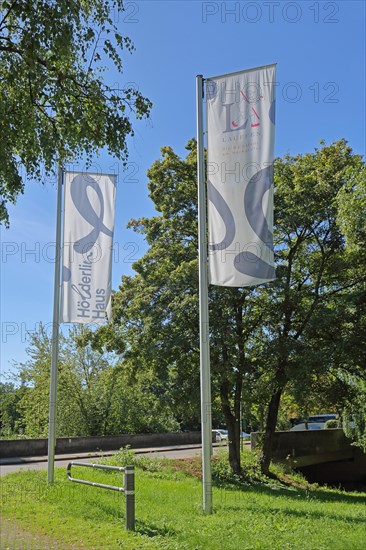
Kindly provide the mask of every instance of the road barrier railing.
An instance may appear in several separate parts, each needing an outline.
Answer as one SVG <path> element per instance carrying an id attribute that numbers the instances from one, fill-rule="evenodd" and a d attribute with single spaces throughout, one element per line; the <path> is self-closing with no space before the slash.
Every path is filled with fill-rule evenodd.
<path id="1" fill-rule="evenodd" d="M 117 491 L 125 494 L 125 521 L 127 530 L 134 530 L 135 526 L 135 481 L 134 466 L 118 467 L 92 463 L 72 462 L 67 465 L 67 473 L 68 479 L 72 482 L 79 483 L 96 487 Z M 124 473 L 124 481 L 123 487 L 116 486 L 99 483 L 71 477 L 71 470 L 72 466 L 77 466 L 97 469 L 117 471 Z"/>

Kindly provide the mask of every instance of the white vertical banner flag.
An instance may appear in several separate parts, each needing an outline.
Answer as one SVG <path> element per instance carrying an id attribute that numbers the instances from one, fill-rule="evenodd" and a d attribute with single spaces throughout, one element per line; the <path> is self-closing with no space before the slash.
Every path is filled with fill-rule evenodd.
<path id="1" fill-rule="evenodd" d="M 207 108 L 207 148 L 208 152 L 207 173 L 208 199 L 209 261 L 209 282 L 214 285 L 241 287 L 260 284 L 275 279 L 272 229 L 273 223 L 273 174 L 275 119 L 275 93 L 276 65 L 267 66 L 207 79 L 206 84 Z"/>
<path id="2" fill-rule="evenodd" d="M 61 309 L 60 322 L 85 323 L 101 323 L 111 316 L 111 282 L 112 254 L 115 208 L 116 182 L 116 176 L 87 173 L 65 172 L 64 185 L 64 208 Z"/>

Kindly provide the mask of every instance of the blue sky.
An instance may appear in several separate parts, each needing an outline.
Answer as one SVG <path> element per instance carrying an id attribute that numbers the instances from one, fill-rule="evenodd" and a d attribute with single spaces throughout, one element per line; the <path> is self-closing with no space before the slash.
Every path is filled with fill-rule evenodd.
<path id="1" fill-rule="evenodd" d="M 329 143 L 344 136 L 357 153 L 365 154 L 365 5 L 363 1 L 312 2 L 248 1 L 125 1 L 126 12 L 115 19 L 122 33 L 133 39 L 136 49 L 133 55 L 125 54 L 125 73 L 120 77 L 111 69 L 104 74 L 107 80 L 122 87 L 127 83 L 134 83 L 153 103 L 151 120 L 137 123 L 135 137 L 129 141 L 130 155 L 127 171 L 123 173 L 121 163 L 101 152 L 90 171 L 118 172 L 118 186 L 113 269 L 113 288 L 117 289 L 121 275 L 132 273 L 131 263 L 146 251 L 145 243 L 125 226 L 130 218 L 153 215 L 154 207 L 148 196 L 146 171 L 155 159 L 159 158 L 161 146 L 170 145 L 180 154 L 185 155 L 184 145 L 196 133 L 195 108 L 195 76 L 200 73 L 207 77 L 277 62 L 276 156 L 309 152 L 323 139 Z M 26 348 L 29 344 L 29 335 L 41 321 L 50 328 L 52 319 L 56 192 L 54 182 L 46 180 L 45 185 L 34 183 L 29 185 L 15 207 L 10 208 L 11 229 L 1 231 L 1 373 L 12 370 L 11 363 L 27 360 Z"/>

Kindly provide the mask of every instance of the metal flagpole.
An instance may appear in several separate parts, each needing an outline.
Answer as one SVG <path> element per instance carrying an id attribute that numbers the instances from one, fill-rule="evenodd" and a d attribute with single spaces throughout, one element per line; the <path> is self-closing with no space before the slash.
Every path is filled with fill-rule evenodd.
<path id="1" fill-rule="evenodd" d="M 208 284 L 207 259 L 206 201 L 203 131 L 203 75 L 197 75 L 196 80 L 197 133 L 197 162 L 198 184 L 198 216 L 199 238 L 199 306 L 200 328 L 200 372 L 201 394 L 201 419 L 202 441 L 202 466 L 203 488 L 203 509 L 206 514 L 212 514 L 212 485 L 211 464 L 212 442 L 211 395 L 210 359 L 209 338 Z"/>
<path id="2" fill-rule="evenodd" d="M 54 286 L 53 320 L 52 333 L 52 355 L 51 362 L 50 385 L 49 412 L 49 426 L 48 449 L 48 483 L 54 483 L 54 462 L 56 442 L 56 425 L 57 403 L 58 358 L 59 338 L 59 320 L 60 298 L 60 277 L 61 255 L 61 209 L 63 178 L 63 171 L 60 167 L 58 174 L 57 203 L 56 226 L 56 254 L 55 263 Z"/>

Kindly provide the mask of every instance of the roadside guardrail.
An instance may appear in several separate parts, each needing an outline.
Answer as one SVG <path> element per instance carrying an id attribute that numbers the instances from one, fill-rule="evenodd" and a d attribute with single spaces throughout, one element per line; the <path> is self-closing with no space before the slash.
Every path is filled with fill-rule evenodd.
<path id="1" fill-rule="evenodd" d="M 72 482 L 79 483 L 96 487 L 117 491 L 125 494 L 125 524 L 127 530 L 134 530 L 135 526 L 135 481 L 134 466 L 118 467 L 99 464 L 78 462 L 72 461 L 67 465 L 67 473 L 68 479 Z M 72 466 L 89 467 L 89 468 L 118 471 L 124 473 L 124 481 L 122 487 L 93 482 L 81 479 L 71 477 L 71 470 Z"/>

